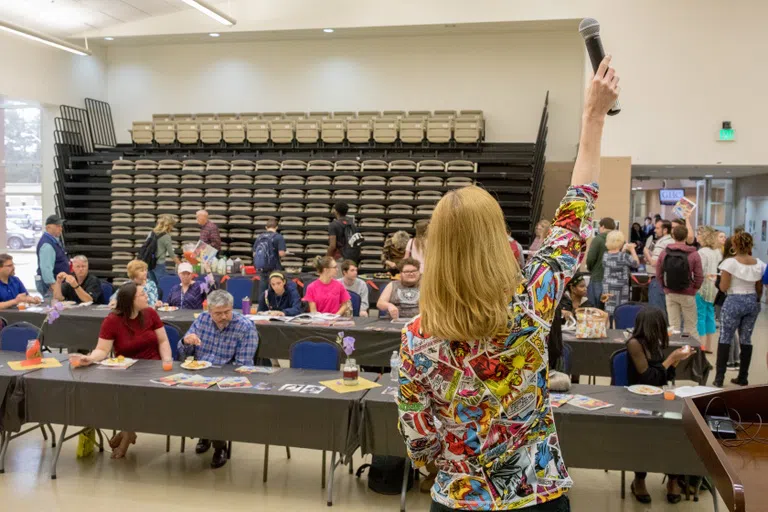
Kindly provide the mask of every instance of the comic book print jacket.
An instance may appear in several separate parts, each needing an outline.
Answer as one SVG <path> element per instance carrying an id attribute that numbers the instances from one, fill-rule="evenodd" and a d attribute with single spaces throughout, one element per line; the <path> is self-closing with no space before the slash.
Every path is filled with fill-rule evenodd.
<path id="1" fill-rule="evenodd" d="M 510 318 L 507 335 L 467 342 L 437 339 L 420 330 L 420 317 L 416 318 L 403 329 L 401 352 L 402 363 L 397 400 L 399 412 L 399 428 L 405 440 L 409 456 L 417 467 L 434 461 L 440 471 L 431 492 L 433 500 L 449 508 L 471 510 L 504 510 L 524 508 L 556 499 L 572 486 L 560 449 L 548 392 L 548 354 L 546 345 L 551 321 L 567 281 L 583 258 L 587 240 L 591 235 L 591 218 L 598 192 L 597 184 L 570 187 L 558 209 L 549 235 L 523 272 L 523 280 L 510 304 Z"/>

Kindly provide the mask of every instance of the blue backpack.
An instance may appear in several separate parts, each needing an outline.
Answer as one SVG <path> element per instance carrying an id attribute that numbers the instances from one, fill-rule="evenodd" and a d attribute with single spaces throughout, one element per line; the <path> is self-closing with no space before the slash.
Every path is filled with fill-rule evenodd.
<path id="1" fill-rule="evenodd" d="M 254 266 L 257 270 L 264 271 L 271 271 L 277 269 L 279 262 L 279 255 L 273 244 L 276 233 L 262 233 L 256 240 L 253 247 L 254 259 Z"/>

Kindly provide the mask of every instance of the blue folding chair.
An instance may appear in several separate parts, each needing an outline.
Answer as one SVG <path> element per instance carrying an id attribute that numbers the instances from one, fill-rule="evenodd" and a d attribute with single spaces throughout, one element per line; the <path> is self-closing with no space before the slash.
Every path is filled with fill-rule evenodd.
<path id="1" fill-rule="evenodd" d="M 109 304 L 111 296 L 114 292 L 112 284 L 103 280 L 101 283 L 102 294 L 99 303 L 105 305 Z"/>
<path id="2" fill-rule="evenodd" d="M 0 350 L 11 351 L 25 353 L 27 349 L 27 341 L 32 340 L 39 339 L 39 330 L 31 324 L 26 322 L 19 322 L 4 327 L 0 333 Z"/>
<path id="3" fill-rule="evenodd" d="M 327 370 L 336 371 L 340 368 L 342 357 L 342 352 L 337 344 L 329 340 L 316 341 L 306 340 L 300 340 L 291 345 L 289 351 L 290 364 L 291 368 L 295 368 L 315 370 Z M 322 451 L 322 466 L 321 489 L 326 487 L 326 452 Z M 269 445 L 265 445 L 263 477 L 263 482 L 267 482 L 268 468 L 268 453 Z M 350 457 L 350 474 L 352 473 L 353 461 Z M 290 458 L 290 449 L 286 447 L 288 458 Z M 335 465 L 335 453 L 332 461 Z"/>
<path id="4" fill-rule="evenodd" d="M 161 277 L 158 284 L 158 290 L 161 298 L 165 298 L 167 300 L 171 290 L 175 285 L 180 284 L 180 278 L 176 275 L 166 275 Z"/>
<path id="5" fill-rule="evenodd" d="M 24 354 L 26 353 L 28 341 L 38 339 L 39 330 L 31 324 L 26 322 L 20 322 L 5 326 L 0 331 L 0 350 L 18 352 Z M 48 437 L 45 427 L 47 426 L 50 431 L 52 438 L 52 447 L 56 447 L 56 439 L 54 430 L 50 424 L 39 424 L 33 427 L 23 430 L 15 434 L 9 432 L 3 434 L 0 444 L 0 473 L 4 473 L 4 460 L 8 445 L 11 440 L 38 429 L 41 430 L 44 440 L 47 441 Z M 6 323 L 5 319 L 2 319 L 2 324 Z"/>
<path id="6" fill-rule="evenodd" d="M 349 294 L 351 299 L 353 314 L 354 317 L 360 317 L 360 311 L 362 300 L 361 296 L 355 292 L 349 291 Z"/>
<path id="7" fill-rule="evenodd" d="M 181 340 L 182 336 L 180 328 L 176 325 L 171 323 L 164 323 L 164 327 L 169 341 L 174 362 L 179 360 L 178 346 L 178 342 Z"/>
<path id="8" fill-rule="evenodd" d="M 639 312 L 645 307 L 643 304 L 633 303 L 626 303 L 617 307 L 614 311 L 614 325 L 616 329 L 626 329 L 633 328 L 635 323 L 635 319 Z"/>
<path id="9" fill-rule="evenodd" d="M 233 277 L 226 281 L 226 290 L 234 297 L 234 308 L 238 309 L 242 308 L 242 299 L 248 297 L 253 304 L 253 297 L 254 281 L 249 277 L 237 276 L 239 277 Z"/>
<path id="10" fill-rule="evenodd" d="M 629 386 L 629 381 L 628 370 L 629 358 L 628 353 L 626 348 L 622 348 L 612 353 L 610 357 L 611 379 L 610 385 L 615 386 Z M 624 499 L 625 495 L 625 471 L 621 470 L 621 498 Z"/>
<path id="11" fill-rule="evenodd" d="M 561 365 L 563 369 L 563 373 L 570 375 L 571 371 L 572 361 L 572 348 L 568 343 L 563 343 L 562 347 L 561 360 Z"/>

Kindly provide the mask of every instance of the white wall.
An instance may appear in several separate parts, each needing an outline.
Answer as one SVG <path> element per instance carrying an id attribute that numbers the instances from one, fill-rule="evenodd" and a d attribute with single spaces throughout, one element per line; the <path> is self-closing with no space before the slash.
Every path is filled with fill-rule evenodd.
<path id="1" fill-rule="evenodd" d="M 578 137 L 583 81 L 584 52 L 578 34 L 558 32 L 534 32 L 484 35 L 400 37 L 173 45 L 110 48 L 108 54 L 108 94 L 120 140 L 129 141 L 128 129 L 132 121 L 149 120 L 152 113 L 279 111 L 484 109 L 489 141 L 535 141 L 546 90 L 550 89 L 549 159 L 572 160 Z"/>
<path id="2" fill-rule="evenodd" d="M 87 57 L 79 56 L 0 31 L 0 89 L 0 94 L 10 98 L 37 102 L 41 104 L 56 105 L 65 104 L 82 107 L 84 98 L 88 97 L 102 100 L 106 99 L 106 69 L 104 57 L 105 53 L 104 49 L 94 49 L 94 55 Z"/>
<path id="3" fill-rule="evenodd" d="M 603 40 L 621 76 L 623 112 L 607 123 L 602 153 L 608 156 L 631 156 L 634 164 L 733 164 L 756 165 L 768 162 L 768 144 L 764 143 L 765 121 L 768 117 L 768 103 L 759 99 L 768 81 L 768 68 L 760 63 L 760 56 L 768 54 L 768 30 L 764 30 L 768 12 L 768 2 L 761 0 L 718 1 L 712 0 L 650 0 L 623 2 L 612 0 L 418 0 L 368 0 L 364 3 L 357 0 L 228 0 L 217 4 L 238 19 L 238 24 L 228 30 L 193 11 L 128 24 L 103 31 L 103 35 L 131 36 L 164 33 L 202 33 L 222 29 L 224 39 L 229 32 L 310 29 L 356 27 L 388 27 L 408 25 L 503 22 L 570 19 L 592 16 L 601 21 Z M 732 121 L 737 135 L 736 143 L 715 142 L 716 131 L 724 120 Z M 476 88 L 476 97 L 484 97 L 486 85 L 498 89 L 504 84 L 492 84 L 496 74 L 490 73 Z M 558 146 L 555 156 L 570 142 L 559 138 L 561 133 L 553 131 L 549 142 Z M 482 53 L 455 62 L 473 67 L 474 56 L 486 58 Z M 506 47 L 496 49 L 502 55 L 516 48 Z M 563 116 L 552 116 L 555 123 L 564 122 Z M 351 47 L 359 45 L 351 40 L 346 43 Z"/>

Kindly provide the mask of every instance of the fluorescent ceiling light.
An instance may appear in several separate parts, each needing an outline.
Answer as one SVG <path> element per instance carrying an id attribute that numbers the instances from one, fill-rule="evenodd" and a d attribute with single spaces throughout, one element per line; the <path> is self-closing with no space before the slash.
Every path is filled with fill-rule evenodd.
<path id="1" fill-rule="evenodd" d="M 714 176 L 711 174 L 707 174 L 706 173 L 705 178 L 711 178 Z"/>
<path id="2" fill-rule="evenodd" d="M 326 28 L 322 30 L 326 33 L 333 33 L 334 31 L 334 29 L 330 28 Z"/>
<path id="3" fill-rule="evenodd" d="M 214 38 L 220 37 L 220 34 L 218 33 L 209 33 L 210 38 L 211 37 L 215 37 Z"/>
<path id="4" fill-rule="evenodd" d="M 223 13 L 212 6 L 201 0 L 181 0 L 181 1 L 203 13 L 224 25 L 230 26 L 234 25 L 237 21 Z"/>
<path id="5" fill-rule="evenodd" d="M 0 30 L 51 46 L 81 56 L 88 56 L 92 54 L 88 49 L 77 46 L 56 38 L 7 22 L 0 20 Z"/>
<path id="6" fill-rule="evenodd" d="M 105 37 L 104 39 L 107 41 L 113 41 L 114 39 L 114 37 Z"/>

